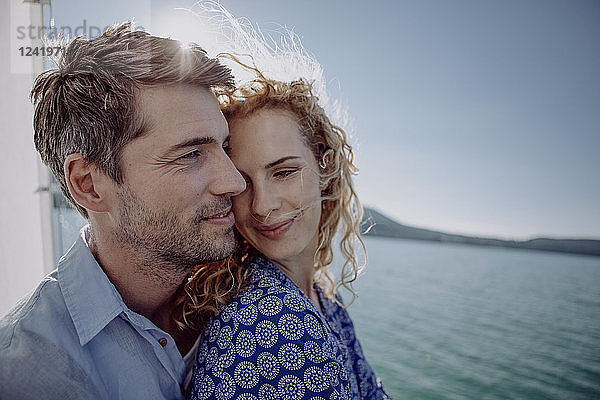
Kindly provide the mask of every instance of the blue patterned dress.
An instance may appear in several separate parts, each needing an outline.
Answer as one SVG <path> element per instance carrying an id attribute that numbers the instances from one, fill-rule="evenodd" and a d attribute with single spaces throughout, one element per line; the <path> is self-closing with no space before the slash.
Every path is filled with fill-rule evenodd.
<path id="1" fill-rule="evenodd" d="M 290 399 L 389 399 L 365 359 L 346 310 L 327 298 L 318 290 L 323 314 L 316 308 L 305 294 L 277 267 L 262 258 L 253 258 L 246 262 L 250 272 L 246 288 L 214 317 L 209 322 L 201 339 L 198 351 L 198 359 L 194 369 L 191 396 L 192 400 L 215 399 Z"/>

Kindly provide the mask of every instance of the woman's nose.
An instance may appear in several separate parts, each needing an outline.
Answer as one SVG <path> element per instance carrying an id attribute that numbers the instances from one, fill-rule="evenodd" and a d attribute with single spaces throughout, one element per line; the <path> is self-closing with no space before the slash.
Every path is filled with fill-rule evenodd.
<path id="1" fill-rule="evenodd" d="M 260 218 L 262 223 L 268 223 L 267 220 L 271 213 L 281 207 L 281 201 L 279 196 L 276 191 L 264 184 L 254 184 L 253 188 L 254 188 L 251 208 L 252 212 L 255 216 Z"/>

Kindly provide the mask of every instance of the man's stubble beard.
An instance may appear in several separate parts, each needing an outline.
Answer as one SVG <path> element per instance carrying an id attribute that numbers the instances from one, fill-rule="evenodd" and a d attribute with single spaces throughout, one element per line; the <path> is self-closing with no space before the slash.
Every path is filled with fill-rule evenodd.
<path id="1" fill-rule="evenodd" d="M 184 274 L 197 265 L 226 258 L 232 253 L 236 245 L 233 228 L 218 228 L 213 231 L 206 229 L 211 226 L 201 219 L 214 214 L 228 207 L 231 203 L 230 197 L 222 197 L 211 204 L 198 208 L 198 213 L 190 220 L 183 220 L 175 213 L 165 210 L 152 210 L 145 206 L 129 188 L 122 186 L 117 193 L 121 201 L 120 219 L 115 232 L 116 240 L 123 245 L 130 247 L 134 257 L 138 258 L 138 263 L 144 263 L 140 267 L 148 270 L 157 269 L 156 273 L 162 275 L 166 273 L 165 269 L 172 269 L 175 273 Z"/>

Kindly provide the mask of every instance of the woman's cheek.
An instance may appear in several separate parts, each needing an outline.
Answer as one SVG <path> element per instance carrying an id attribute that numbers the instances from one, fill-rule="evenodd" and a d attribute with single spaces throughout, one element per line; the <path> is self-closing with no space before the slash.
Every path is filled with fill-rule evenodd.
<path id="1" fill-rule="evenodd" d="M 236 228 L 241 232 L 243 230 L 244 222 L 247 217 L 249 210 L 248 206 L 244 206 L 243 198 L 241 198 L 238 196 L 233 199 L 232 203 L 232 207 L 234 215 Z"/>

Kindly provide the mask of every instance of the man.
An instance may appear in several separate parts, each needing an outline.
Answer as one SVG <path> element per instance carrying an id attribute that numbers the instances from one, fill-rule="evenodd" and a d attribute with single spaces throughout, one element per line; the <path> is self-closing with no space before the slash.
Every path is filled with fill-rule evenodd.
<path id="1" fill-rule="evenodd" d="M 210 58 L 197 46 L 183 48 L 175 41 L 135 30 L 127 22 L 92 40 L 76 39 L 66 46 L 56 68 L 40 75 L 33 86 L 35 145 L 45 163 L 51 168 L 65 195 L 90 223 L 82 231 L 79 239 L 61 260 L 56 270 L 43 280 L 34 293 L 14 308 L 0 323 L 0 399 L 87 399 L 138 399 L 181 398 L 186 369 L 184 358 L 196 340 L 175 327 L 171 302 L 194 265 L 227 257 L 235 247 L 230 197 L 243 191 L 246 184 L 224 151 L 228 143 L 228 128 L 213 91 L 230 89 L 234 83 L 229 69 Z"/>

